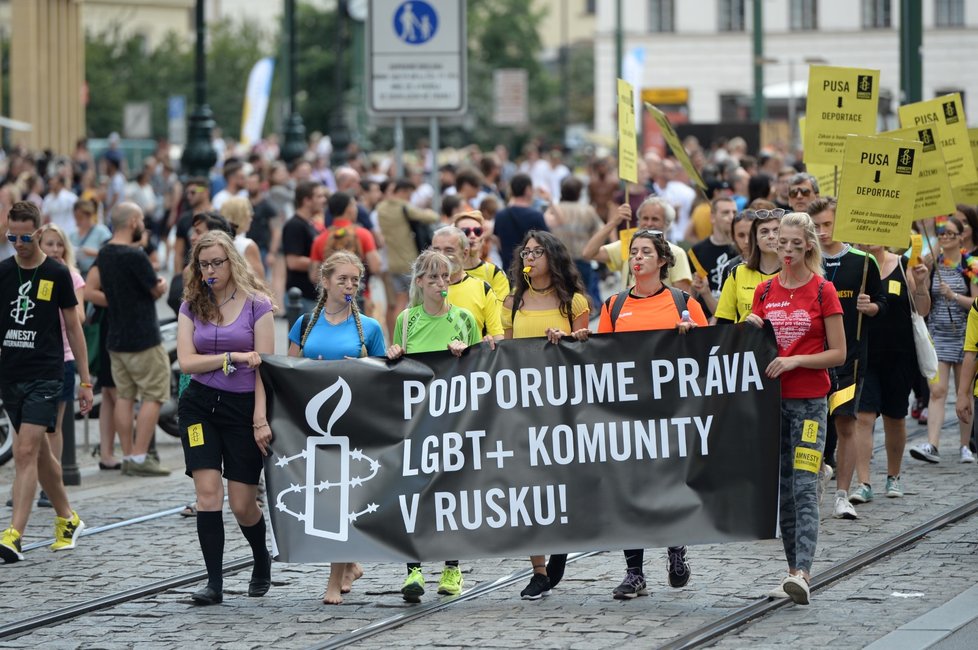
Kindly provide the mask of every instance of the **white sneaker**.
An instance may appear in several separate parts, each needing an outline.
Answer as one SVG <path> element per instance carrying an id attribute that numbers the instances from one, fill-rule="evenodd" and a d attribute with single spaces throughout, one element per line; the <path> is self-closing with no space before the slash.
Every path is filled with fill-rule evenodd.
<path id="1" fill-rule="evenodd" d="M 831 466 L 823 462 L 819 468 L 818 479 L 818 489 L 817 491 L 818 501 L 821 502 L 821 495 L 827 490 L 834 475 L 834 471 Z"/>
<path id="2" fill-rule="evenodd" d="M 782 581 L 782 584 L 768 592 L 767 596 L 774 599 L 786 599 L 790 597 L 784 590 Z"/>
<path id="3" fill-rule="evenodd" d="M 972 453 L 968 446 L 962 446 L 960 454 L 960 463 L 969 463 L 973 464 L 976 462 L 976 458 L 973 452 Z"/>
<path id="4" fill-rule="evenodd" d="M 835 503 L 833 515 L 834 518 L 853 520 L 859 518 L 853 505 L 849 501 L 846 491 L 842 490 L 837 490 L 835 499 Z"/>
<path id="5" fill-rule="evenodd" d="M 795 604 L 806 605 L 810 604 L 810 588 L 808 584 L 801 575 L 788 575 L 782 582 L 782 588 L 787 595 Z"/>
<path id="6" fill-rule="evenodd" d="M 918 445 L 910 449 L 910 456 L 916 459 L 935 464 L 940 462 L 940 456 L 937 448 L 926 442 Z"/>

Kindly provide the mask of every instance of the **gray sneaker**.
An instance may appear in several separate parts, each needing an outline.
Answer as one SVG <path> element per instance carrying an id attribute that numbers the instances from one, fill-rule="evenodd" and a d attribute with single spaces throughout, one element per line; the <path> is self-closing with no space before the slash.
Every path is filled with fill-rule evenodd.
<path id="1" fill-rule="evenodd" d="M 171 472 L 171 470 L 160 465 L 158 461 L 148 455 L 143 463 L 138 463 L 134 461 L 130 462 L 129 471 L 128 476 L 168 476 Z"/>
<path id="2" fill-rule="evenodd" d="M 925 442 L 910 449 L 910 456 L 916 459 L 935 464 L 940 462 L 940 458 L 938 450 L 935 446 Z"/>

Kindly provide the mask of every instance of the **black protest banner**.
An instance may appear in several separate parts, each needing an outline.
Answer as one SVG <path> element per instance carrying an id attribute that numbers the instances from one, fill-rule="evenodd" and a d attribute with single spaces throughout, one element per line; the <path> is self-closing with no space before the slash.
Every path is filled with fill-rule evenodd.
<path id="1" fill-rule="evenodd" d="M 503 341 L 494 352 L 483 343 L 456 359 L 446 352 L 415 355 L 390 364 L 384 359 L 321 361 L 267 356 L 260 367 L 269 400 L 269 420 L 275 435 L 265 469 L 275 543 L 281 560 L 291 562 L 374 560 L 437 560 L 706 543 L 771 538 L 775 535 L 779 463 L 780 386 L 762 374 L 776 353 L 772 332 L 745 324 L 696 329 L 686 336 L 670 331 L 623 333 L 552 345 L 541 339 Z"/>

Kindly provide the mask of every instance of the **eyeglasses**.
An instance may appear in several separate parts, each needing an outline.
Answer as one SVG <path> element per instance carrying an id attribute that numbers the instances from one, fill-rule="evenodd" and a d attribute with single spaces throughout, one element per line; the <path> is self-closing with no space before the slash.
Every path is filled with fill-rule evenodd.
<path id="1" fill-rule="evenodd" d="M 802 196 L 806 197 L 812 194 L 814 190 L 808 188 L 795 187 L 797 188 L 791 188 L 788 193 L 790 197 L 795 197 Z"/>
<path id="2" fill-rule="evenodd" d="M 7 233 L 7 240 L 12 243 L 17 243 L 18 239 L 23 243 L 33 243 L 33 234 L 25 235 L 19 235 L 19 236 Z"/>
<path id="3" fill-rule="evenodd" d="M 957 237 L 961 235 L 961 233 L 951 230 L 945 229 L 938 233 L 938 237 Z"/>
<path id="4" fill-rule="evenodd" d="M 649 229 L 643 229 L 635 232 L 632 237 L 633 239 L 639 237 L 649 237 L 653 238 L 664 239 L 664 235 L 663 231 L 659 230 Z"/>
<path id="5" fill-rule="evenodd" d="M 543 247 L 537 247 L 532 249 L 525 249 L 521 250 L 519 254 L 520 258 L 524 260 L 529 259 L 536 259 L 543 256 L 546 252 Z"/>
<path id="6" fill-rule="evenodd" d="M 482 236 L 484 231 L 483 227 L 467 227 L 459 229 L 467 236 L 474 234 L 477 236 Z"/>
<path id="7" fill-rule="evenodd" d="M 744 218 L 765 220 L 772 219 L 779 219 L 783 217 L 786 212 L 784 209 L 777 208 L 772 210 L 765 209 L 755 210 L 746 210 L 741 213 L 744 217 Z"/>
<path id="8" fill-rule="evenodd" d="M 198 266 L 199 266 L 201 270 L 205 271 L 212 268 L 216 271 L 222 267 L 224 263 L 228 261 L 228 258 L 223 258 L 225 259 L 216 260 L 209 262 L 198 262 Z"/>

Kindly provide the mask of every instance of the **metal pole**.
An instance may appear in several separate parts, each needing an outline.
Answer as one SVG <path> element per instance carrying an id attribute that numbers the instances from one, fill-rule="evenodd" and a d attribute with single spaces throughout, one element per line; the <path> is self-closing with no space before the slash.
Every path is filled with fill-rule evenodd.
<path id="1" fill-rule="evenodd" d="M 75 424 L 74 402 L 69 402 L 66 406 L 62 422 L 62 436 L 63 444 L 61 460 L 63 481 L 65 485 L 77 486 L 81 484 L 81 478 L 76 455 Z"/>
<path id="2" fill-rule="evenodd" d="M 755 122 L 760 122 L 766 119 L 766 106 L 764 98 L 764 73 L 763 22 L 763 0 L 753 0 L 753 68 L 754 98 L 753 115 Z"/>
<path id="3" fill-rule="evenodd" d="M 622 0 L 616 0 L 615 46 L 616 57 L 615 62 L 616 68 L 615 75 L 615 79 L 622 77 L 623 57 L 623 36 L 622 13 Z"/>
<path id="4" fill-rule="evenodd" d="M 569 87 L 570 83 L 569 64 L 569 51 L 568 0 L 563 0 L 561 8 L 561 38 L 560 61 L 561 91 L 561 132 L 562 138 L 566 143 L 566 136 L 569 119 Z"/>
<path id="5" fill-rule="evenodd" d="M 910 103 L 922 101 L 922 0 L 901 0 L 900 30 L 901 78 L 902 103 Z"/>
<path id="6" fill-rule="evenodd" d="M 796 106 L 796 98 L 794 84 L 794 59 L 788 58 L 788 79 L 789 85 L 788 108 L 788 115 L 790 139 L 790 145 L 793 151 L 797 150 L 798 145 L 797 140 L 798 134 L 797 129 Z"/>
<path id="7" fill-rule="evenodd" d="M 289 91 L 288 99 L 289 109 L 289 115 L 283 128 L 284 132 L 283 144 L 280 151 L 281 158 L 287 163 L 291 163 L 301 157 L 306 152 L 305 128 L 297 108 L 295 99 L 296 95 L 295 70 L 297 55 L 295 20 L 295 0 L 286 0 L 284 8 L 285 23 L 288 35 L 288 61 L 286 73 L 287 84 Z"/>
<path id="8" fill-rule="evenodd" d="M 403 157 L 404 159 L 404 125 L 402 116 L 396 116 L 394 126 L 395 157 L 394 161 L 395 177 L 400 178 L 404 176 Z M 438 167 L 436 162 L 435 167 Z"/>
<path id="9" fill-rule="evenodd" d="M 433 188 L 433 194 L 432 209 L 436 211 L 440 210 L 441 187 L 440 186 L 440 175 L 438 169 L 437 159 L 440 146 L 439 137 L 439 126 L 437 117 L 431 117 L 429 124 L 429 139 L 434 161 L 431 171 L 431 178 L 430 183 Z"/>

